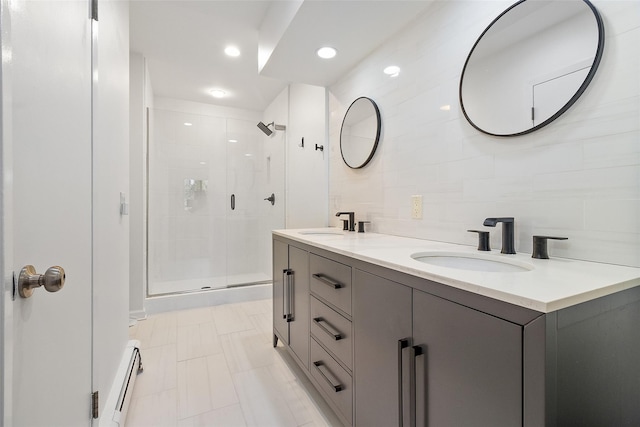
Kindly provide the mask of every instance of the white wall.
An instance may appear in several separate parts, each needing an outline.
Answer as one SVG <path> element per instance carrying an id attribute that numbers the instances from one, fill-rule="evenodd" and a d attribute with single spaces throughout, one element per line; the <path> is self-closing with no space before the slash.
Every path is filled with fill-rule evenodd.
<path id="1" fill-rule="evenodd" d="M 486 1 L 480 2 L 461 1 L 437 2 L 413 24 L 370 55 L 353 70 L 330 88 L 330 211 L 355 210 L 358 218 L 371 219 L 373 231 L 471 245 L 476 245 L 476 237 L 465 230 L 481 227 L 484 218 L 494 216 L 514 216 L 516 220 L 516 251 L 531 253 L 533 234 L 570 237 L 566 242 L 550 242 L 550 255 L 635 266 L 640 266 L 640 85 L 637 77 L 640 73 L 640 15 L 635 1 L 593 1 L 603 17 L 606 36 L 604 56 L 594 79 L 577 103 L 559 119 L 539 131 L 522 137 L 498 138 L 479 133 L 465 121 L 458 103 L 458 85 L 463 64 L 475 40 L 492 19 L 509 6 L 511 2 Z M 339 147 L 339 135 L 342 118 L 350 103 L 359 96 L 368 96 L 376 101 L 381 111 L 383 131 L 378 151 L 368 166 L 360 170 L 351 170 L 342 163 Z M 423 195 L 424 218 L 420 220 L 410 219 L 410 197 L 413 193 Z M 399 77 L 389 78 L 381 70 L 392 63 L 402 68 Z M 499 225 L 491 234 L 492 247 L 501 248 Z M 440 110 L 442 105 L 451 105 L 450 111 Z M 335 226 L 340 223 L 330 215 Z"/>
<path id="2" fill-rule="evenodd" d="M 329 151 L 327 134 L 326 115 L 327 106 L 326 97 L 326 89 L 322 87 L 300 84 L 291 84 L 289 88 L 289 125 L 287 129 L 287 202 L 286 223 L 288 228 L 321 227 L 328 225 L 327 211 L 328 189 L 328 169 Z M 316 145 L 324 147 L 324 151 L 314 149 Z M 299 146 L 304 136 L 304 147 Z"/>

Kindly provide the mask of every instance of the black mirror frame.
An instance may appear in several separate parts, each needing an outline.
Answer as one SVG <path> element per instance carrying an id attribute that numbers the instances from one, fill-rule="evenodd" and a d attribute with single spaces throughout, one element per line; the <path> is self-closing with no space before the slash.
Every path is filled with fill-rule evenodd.
<path id="1" fill-rule="evenodd" d="M 592 66 L 583 83 L 565 105 L 549 118 L 543 122 L 533 127 L 523 131 L 511 134 L 495 134 L 485 130 L 476 125 L 468 115 L 464 107 L 462 95 L 462 85 L 466 69 L 470 59 L 479 42 L 495 23 L 511 10 L 527 0 L 519 0 L 504 11 L 489 24 L 475 42 L 466 59 L 460 79 L 459 88 L 459 100 L 461 108 L 465 118 L 473 127 L 481 132 L 492 136 L 505 137 L 519 136 L 531 133 L 547 125 L 555 120 L 570 108 L 584 92 L 595 75 L 603 54 L 605 33 L 604 32 L 604 26 L 601 15 L 589 0 L 582 0 L 592 11 L 596 20 L 598 29 L 598 44 L 595 57 Z"/>
<path id="2" fill-rule="evenodd" d="M 349 168 L 354 169 L 358 169 L 362 168 L 368 164 L 371 160 L 376 152 L 380 137 L 381 131 L 381 117 L 379 109 L 376 103 L 373 99 L 363 96 L 356 99 L 351 103 L 344 116 L 341 127 L 340 136 L 340 150 L 343 161 Z M 345 121 L 351 108 L 357 101 L 363 99 L 367 99 L 373 106 L 375 111 L 377 124 L 376 134 L 374 143 L 370 153 L 367 159 L 361 164 L 357 166 L 353 166 L 348 163 L 345 158 L 343 152 L 342 148 L 343 134 L 342 136 Z"/>

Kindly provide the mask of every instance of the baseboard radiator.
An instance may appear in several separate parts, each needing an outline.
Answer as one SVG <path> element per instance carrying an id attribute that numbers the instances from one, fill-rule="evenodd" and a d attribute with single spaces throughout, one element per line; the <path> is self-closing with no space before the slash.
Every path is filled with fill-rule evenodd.
<path id="1" fill-rule="evenodd" d="M 105 413 L 103 417 L 100 417 L 100 427 L 124 427 L 130 402 L 132 397 L 137 375 L 143 372 L 142 360 L 139 348 L 139 341 L 135 340 L 130 340 L 127 345 L 111 393 L 105 407 Z M 115 384 L 121 384 L 119 391 Z"/>

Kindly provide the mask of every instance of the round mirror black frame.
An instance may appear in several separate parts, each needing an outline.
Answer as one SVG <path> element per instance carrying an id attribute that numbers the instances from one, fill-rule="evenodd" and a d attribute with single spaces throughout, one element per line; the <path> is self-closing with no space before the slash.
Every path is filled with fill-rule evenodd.
<path id="1" fill-rule="evenodd" d="M 462 88 L 465 72 L 470 59 L 479 43 L 492 26 L 511 10 L 527 0 L 520 0 L 508 8 L 492 21 L 477 39 L 467 57 L 461 75 L 459 87 L 459 100 L 462 111 L 468 122 L 476 129 L 486 134 L 501 137 L 518 136 L 527 134 L 535 131 L 547 125 L 559 117 L 571 107 L 583 93 L 589 85 L 595 74 L 602 57 L 604 46 L 604 27 L 602 19 L 598 11 L 589 0 L 582 0 L 591 10 L 595 17 L 598 29 L 598 44 L 594 60 L 590 70 L 585 79 L 574 95 L 570 98 L 568 102 L 554 114 L 546 120 L 539 124 L 523 131 L 509 134 L 496 134 L 483 129 L 476 125 L 468 115 L 465 109 L 462 94 Z"/>
<path id="2" fill-rule="evenodd" d="M 343 119 L 341 127 L 340 136 L 340 145 L 341 155 L 344 163 L 349 167 L 353 169 L 358 169 L 362 168 L 368 164 L 373 157 L 377 148 L 379 142 L 381 130 L 381 118 L 379 109 L 376 103 L 371 98 L 365 97 L 359 97 L 352 102 L 346 112 Z M 355 103 L 363 99 L 369 101 L 374 108 L 376 116 L 376 120 L 377 126 L 375 139 L 369 155 L 366 160 L 359 165 L 354 166 L 348 163 L 344 156 L 342 148 L 343 140 L 343 133 L 345 122 L 349 114 L 349 110 L 353 107 Z"/>

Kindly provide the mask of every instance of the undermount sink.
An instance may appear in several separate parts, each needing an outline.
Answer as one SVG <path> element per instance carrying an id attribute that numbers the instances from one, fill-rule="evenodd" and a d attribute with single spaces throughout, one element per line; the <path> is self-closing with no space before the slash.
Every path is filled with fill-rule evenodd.
<path id="1" fill-rule="evenodd" d="M 304 235 L 343 235 L 342 231 L 336 230 L 303 230 L 305 231 L 300 231 L 297 233 Z"/>
<path id="2" fill-rule="evenodd" d="M 488 272 L 501 272 L 506 273 L 525 272 L 533 270 L 534 266 L 524 262 L 513 259 L 505 259 L 496 255 L 448 252 L 418 252 L 410 256 L 417 261 L 431 265 L 449 268 L 453 269 Z"/>

